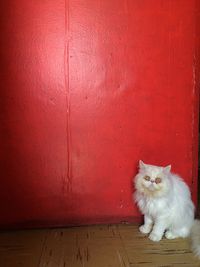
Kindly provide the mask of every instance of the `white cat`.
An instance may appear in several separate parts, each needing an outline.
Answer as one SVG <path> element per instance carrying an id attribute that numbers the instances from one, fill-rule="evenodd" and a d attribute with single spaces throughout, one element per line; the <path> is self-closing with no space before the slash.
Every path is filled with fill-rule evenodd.
<path id="1" fill-rule="evenodd" d="M 192 202 L 189 188 L 183 180 L 178 176 L 170 172 L 172 166 L 160 167 L 146 164 L 141 161 L 139 163 L 139 172 L 134 179 L 136 191 L 134 197 L 138 205 L 140 210 L 144 216 L 144 224 L 138 229 L 145 234 L 149 234 L 149 238 L 153 241 L 160 241 L 164 234 L 167 239 L 172 239 L 180 237 L 186 238 L 191 234 L 192 244 L 192 248 L 195 254 L 200 258 L 200 221 L 194 219 L 194 206 Z"/>

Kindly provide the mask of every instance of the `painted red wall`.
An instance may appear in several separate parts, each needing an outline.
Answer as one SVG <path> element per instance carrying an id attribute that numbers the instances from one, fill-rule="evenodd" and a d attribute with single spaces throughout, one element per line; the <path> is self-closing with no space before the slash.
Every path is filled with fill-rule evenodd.
<path id="1" fill-rule="evenodd" d="M 138 160 L 142 159 L 148 163 L 160 165 L 172 164 L 173 171 L 182 175 L 191 188 L 194 200 L 196 199 L 197 165 L 197 112 L 198 108 L 196 78 L 197 68 L 196 62 L 197 42 L 196 38 L 197 10 L 197 0 L 157 0 L 106 0 L 99 1 L 89 0 L 44 0 L 3 0 L 0 5 L 1 15 L 1 41 L 0 45 L 1 75 L 0 108 L 1 126 L 0 130 L 1 144 L 0 226 L 48 226 L 89 223 L 130 221 L 138 218 L 139 214 L 132 202 L 132 177 L 136 174 Z"/>

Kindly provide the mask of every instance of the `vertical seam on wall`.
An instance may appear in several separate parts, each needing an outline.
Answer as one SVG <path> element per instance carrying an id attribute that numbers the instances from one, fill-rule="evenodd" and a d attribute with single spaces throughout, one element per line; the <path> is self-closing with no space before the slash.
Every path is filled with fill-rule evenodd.
<path id="1" fill-rule="evenodd" d="M 71 191 L 71 153 L 70 148 L 71 150 L 71 144 L 70 139 L 71 141 L 70 124 L 70 101 L 69 82 L 69 0 L 65 0 L 65 38 L 64 43 L 65 41 L 64 47 L 64 76 L 66 95 L 66 123 L 67 143 L 67 176 L 65 181 L 64 191 L 67 190 L 67 192 Z"/>
<path id="2" fill-rule="evenodd" d="M 193 64 L 192 68 L 193 74 L 192 83 L 193 81 L 192 98 L 193 107 L 192 114 L 192 165 L 193 163 L 192 170 L 192 195 L 194 200 L 198 207 L 199 209 L 198 196 L 198 163 L 199 165 L 198 156 L 198 149 L 199 143 L 198 143 L 199 121 L 199 78 L 197 74 L 198 73 L 199 65 L 199 40 L 198 36 L 199 32 L 198 24 L 199 14 L 199 8 L 200 6 L 197 1 L 195 1 L 194 14 L 194 34 L 193 32 L 194 44 Z"/>

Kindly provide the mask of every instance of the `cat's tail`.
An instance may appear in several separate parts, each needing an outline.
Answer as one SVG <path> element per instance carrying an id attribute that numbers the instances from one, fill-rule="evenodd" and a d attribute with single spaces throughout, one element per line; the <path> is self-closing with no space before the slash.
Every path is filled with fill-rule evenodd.
<path id="1" fill-rule="evenodd" d="M 191 230 L 191 241 L 193 253 L 200 259 L 200 220 L 195 220 Z"/>

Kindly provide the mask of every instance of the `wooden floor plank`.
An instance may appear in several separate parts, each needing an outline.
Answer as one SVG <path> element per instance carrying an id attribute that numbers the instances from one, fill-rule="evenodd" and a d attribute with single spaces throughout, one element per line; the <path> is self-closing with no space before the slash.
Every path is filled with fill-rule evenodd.
<path id="1" fill-rule="evenodd" d="M 190 250 L 188 239 L 165 240 L 157 243 L 151 241 L 145 236 L 139 233 L 138 225 L 104 225 L 66 228 L 62 229 L 40 230 L 33 230 L 10 232 L 0 232 L 0 266 L 5 267 L 96 267 L 184 267 L 200 267 L 200 262 L 193 255 Z"/>
<path id="2" fill-rule="evenodd" d="M 40 265 L 40 267 L 68 267 L 66 266 L 75 267 L 96 267 L 94 266 L 103 267 L 109 266 L 112 267 L 129 267 L 124 248 L 122 246 L 120 237 L 116 226 L 93 226 L 91 227 L 77 227 L 69 229 L 52 230 L 47 239 L 45 249 Z"/>
<path id="3" fill-rule="evenodd" d="M 131 267 L 151 267 L 149 266 L 156 267 L 168 267 L 181 266 L 200 267 L 200 262 L 193 255 L 190 250 L 189 243 L 189 239 L 180 239 L 170 240 L 164 239 L 159 242 L 153 242 L 149 240 L 147 236 L 143 235 L 138 231 L 138 227 L 134 225 L 129 225 L 125 227 L 121 226 L 118 226 L 121 237 L 128 256 L 128 259 Z"/>
<path id="4" fill-rule="evenodd" d="M 48 231 L 46 230 L 31 230 L 29 231 L 18 231 L 4 232 L 0 232 L 0 266 L 3 267 L 34 267 L 38 266 L 41 256 L 43 249 L 44 244 Z"/>

